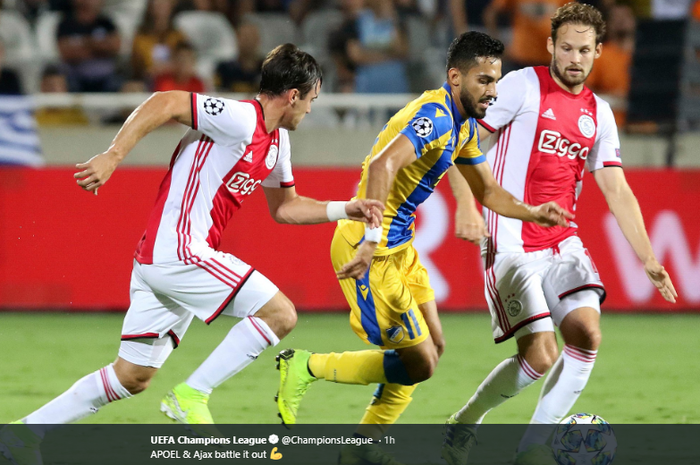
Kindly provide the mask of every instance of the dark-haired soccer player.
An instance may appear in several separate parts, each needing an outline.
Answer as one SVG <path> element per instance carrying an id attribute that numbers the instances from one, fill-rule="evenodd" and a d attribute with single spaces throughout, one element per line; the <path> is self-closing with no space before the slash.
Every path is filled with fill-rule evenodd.
<path id="1" fill-rule="evenodd" d="M 444 349 L 444 342 L 434 297 L 426 270 L 421 264 L 413 245 L 416 209 L 432 192 L 449 167 L 455 163 L 484 204 L 504 215 L 546 226 L 565 225 L 570 215 L 553 202 L 534 207 L 517 200 L 498 185 L 479 147 L 476 118 L 482 118 L 496 95 L 495 84 L 501 76 L 502 43 L 478 32 L 468 32 L 455 39 L 447 54 L 447 82 L 439 89 L 426 92 L 394 115 L 380 133 L 369 155 L 365 160 L 357 198 L 374 199 L 386 204 L 381 228 L 364 228 L 343 220 L 337 226 L 331 247 L 331 258 L 345 296 L 351 307 L 350 326 L 362 340 L 381 349 L 377 350 L 323 354 L 291 349 L 282 352 L 279 357 L 281 380 L 278 401 L 279 411 L 285 424 L 295 424 L 300 400 L 312 381 L 319 379 L 350 384 L 378 383 L 379 387 L 361 422 L 358 434 L 376 437 L 381 435 L 381 426 L 394 423 L 410 402 L 416 384 L 430 378 Z M 341 463 L 352 463 L 360 459 L 370 463 L 391 463 L 377 447 L 343 448 Z"/>
<path id="2" fill-rule="evenodd" d="M 265 348 L 275 345 L 294 328 L 297 319 L 294 306 L 271 281 L 235 256 L 218 251 L 222 230 L 243 201 L 262 184 L 271 216 L 279 223 L 308 224 L 349 219 L 379 227 L 383 205 L 377 200 L 356 199 L 349 202 L 322 202 L 297 195 L 292 173 L 288 131 L 296 129 L 321 91 L 321 70 L 314 58 L 289 43 L 272 50 L 263 63 L 260 93 L 255 100 L 237 101 L 175 91 L 155 94 L 131 114 L 107 151 L 77 166 L 77 185 L 92 193 L 107 182 L 119 163 L 146 134 L 173 119 L 190 127 L 176 148 L 144 234 L 136 250 L 130 290 L 131 303 L 124 320 L 117 361 L 81 379 L 66 392 L 20 421 L 27 426 L 9 426 L 0 435 L 6 456 L 18 463 L 37 463 L 38 442 L 50 425 L 73 422 L 96 412 L 101 406 L 142 392 L 173 350 L 177 347 L 194 317 L 209 323 L 222 314 L 242 318 L 207 359 L 186 381 L 173 388 L 161 402 L 161 412 L 182 423 L 195 424 L 214 423 L 207 405 L 212 390 L 252 362 Z"/>
<path id="3" fill-rule="evenodd" d="M 536 381 L 551 368 L 529 428 L 520 442 L 516 464 L 556 465 L 551 449 L 545 445 L 552 428 L 543 425 L 557 424 L 568 414 L 590 377 L 600 342 L 600 305 L 605 296 L 604 288 L 591 257 L 576 234 L 577 226 L 545 228 L 505 217 L 487 206 L 484 210 L 490 236 L 481 243 L 485 267 L 485 292 L 491 313 L 494 340 L 498 343 L 513 337 L 517 340 L 518 353 L 500 363 L 486 378 L 466 405 L 448 420 L 446 442 L 441 453 L 450 465 L 464 465 L 475 440 L 476 427 L 488 412 Z M 498 139 L 486 156 L 498 182 L 518 199 L 530 202 L 555 201 L 569 211 L 575 211 L 585 167 L 591 171 L 622 231 L 644 266 L 648 276 L 666 300 L 675 302 L 676 292 L 668 274 L 656 259 L 647 235 L 638 203 L 626 181 L 622 167 L 619 138 L 610 106 L 583 85 L 601 51 L 605 24 L 599 11 L 587 4 L 570 3 L 557 10 L 551 20 L 551 35 L 546 45 L 552 57 L 550 66 L 530 67 L 510 73 L 497 85 L 499 97 L 480 123 L 479 132 L 482 140 L 496 132 Z M 456 176 L 451 176 L 465 233 L 467 224 L 473 225 L 469 239 L 478 242 L 485 234 L 484 223 L 475 207 L 467 185 Z M 563 353 L 559 353 L 553 325 L 559 327 L 565 343 Z"/>

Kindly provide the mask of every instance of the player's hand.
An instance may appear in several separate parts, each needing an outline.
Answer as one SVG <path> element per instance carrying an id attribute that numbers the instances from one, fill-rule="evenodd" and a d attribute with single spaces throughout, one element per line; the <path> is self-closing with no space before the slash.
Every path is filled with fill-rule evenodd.
<path id="1" fill-rule="evenodd" d="M 366 223 L 372 228 L 376 228 L 381 226 L 383 218 L 384 205 L 380 201 L 372 199 L 358 199 L 347 202 L 345 209 L 349 219 Z"/>
<path id="2" fill-rule="evenodd" d="M 568 227 L 569 225 L 568 220 L 574 219 L 574 215 L 564 209 L 555 202 L 548 202 L 532 208 L 532 212 L 535 218 L 534 221 L 538 225 L 546 227 L 557 226 Z"/>
<path id="3" fill-rule="evenodd" d="M 475 208 L 464 208 L 458 206 L 455 215 L 455 237 L 468 241 L 479 246 L 483 237 L 491 237 L 485 225 L 483 218 Z"/>
<path id="4" fill-rule="evenodd" d="M 667 273 L 662 265 L 654 258 L 645 263 L 645 271 L 648 277 L 662 295 L 666 301 L 675 303 L 678 295 L 668 273 Z"/>
<path id="5" fill-rule="evenodd" d="M 360 245 L 354 258 L 340 269 L 336 273 L 338 279 L 345 279 L 352 278 L 358 280 L 363 278 L 369 269 L 374 252 L 377 246 L 377 243 L 366 241 Z"/>
<path id="6" fill-rule="evenodd" d="M 118 161 L 113 155 L 108 152 L 103 153 L 95 156 L 86 162 L 76 164 L 76 169 L 82 170 L 74 174 L 74 178 L 78 180 L 77 184 L 85 190 L 89 192 L 94 192 L 97 196 L 97 189 L 101 186 L 105 184 L 118 165 Z"/>

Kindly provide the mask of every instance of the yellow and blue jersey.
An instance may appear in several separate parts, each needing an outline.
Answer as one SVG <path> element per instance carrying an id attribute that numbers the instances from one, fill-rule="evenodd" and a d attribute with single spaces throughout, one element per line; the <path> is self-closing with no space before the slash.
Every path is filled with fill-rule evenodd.
<path id="1" fill-rule="evenodd" d="M 425 92 L 418 98 L 409 103 L 389 120 L 377 137 L 370 153 L 363 162 L 361 179 L 358 190 L 357 198 L 365 198 L 368 179 L 369 162 L 401 133 L 413 143 L 417 159 L 398 172 L 386 201 L 383 222 L 383 235 L 375 254 L 385 255 L 403 250 L 412 243 L 415 233 L 415 214 L 417 207 L 427 199 L 452 163 L 473 164 L 484 163 L 486 159 L 479 146 L 477 124 L 475 119 L 461 116 L 452 97 L 449 86 L 446 82 L 440 89 Z M 342 219 L 337 228 L 352 245 L 362 241 L 364 234 L 364 224 Z"/>

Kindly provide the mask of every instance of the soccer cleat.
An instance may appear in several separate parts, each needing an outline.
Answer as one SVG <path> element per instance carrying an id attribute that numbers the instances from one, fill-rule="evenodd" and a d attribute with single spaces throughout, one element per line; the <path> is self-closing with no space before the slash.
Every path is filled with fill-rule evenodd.
<path id="1" fill-rule="evenodd" d="M 516 454 L 514 465 L 559 465 L 554 455 L 553 449 L 547 445 L 537 444 L 530 444 L 526 450 Z"/>
<path id="2" fill-rule="evenodd" d="M 472 447 L 477 443 L 475 429 L 473 425 L 458 424 L 454 414 L 445 422 L 444 433 L 444 437 L 441 453 L 442 458 L 450 465 L 466 465 L 468 462 L 468 456 Z"/>
<path id="3" fill-rule="evenodd" d="M 198 436 L 205 437 L 221 437 L 223 436 L 218 429 L 212 426 L 204 426 L 215 424 L 207 405 L 210 396 L 190 387 L 186 383 L 181 383 L 174 388 L 162 398 L 160 409 L 166 416 L 180 423 L 188 425 L 188 429 Z"/>
<path id="4" fill-rule="evenodd" d="M 338 465 L 404 465 L 383 450 L 376 444 L 363 444 L 359 446 L 353 445 L 346 445 L 341 450 L 338 460 Z"/>
<path id="5" fill-rule="evenodd" d="M 277 368 L 280 372 L 280 383 L 279 390 L 275 398 L 279 412 L 279 416 L 282 420 L 283 424 L 288 427 L 295 424 L 299 405 L 302 398 L 307 391 L 311 383 L 318 379 L 311 375 L 308 369 L 308 361 L 312 353 L 304 350 L 285 349 L 276 356 Z"/>
<path id="6" fill-rule="evenodd" d="M 3 455 L 12 465 L 43 465 L 43 462 L 40 450 L 41 438 L 28 427 L 20 421 L 16 421 L 5 427 L 0 430 L 0 455 Z"/>

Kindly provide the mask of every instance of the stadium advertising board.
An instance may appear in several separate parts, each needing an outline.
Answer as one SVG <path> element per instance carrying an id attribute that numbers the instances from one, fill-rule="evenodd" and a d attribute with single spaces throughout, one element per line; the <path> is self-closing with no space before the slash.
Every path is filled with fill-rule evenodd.
<path id="1" fill-rule="evenodd" d="M 144 230 L 164 170 L 160 168 L 123 168 L 119 169 L 96 197 L 76 188 L 69 167 L 37 170 L 12 168 L 0 169 L 0 309 L 124 310 L 128 305 L 129 278 L 134 250 Z M 575 222 L 580 225 L 580 235 L 595 261 L 607 289 L 606 310 L 627 311 L 700 311 L 700 218 L 695 210 L 700 203 L 700 171 L 626 170 L 627 177 L 640 202 L 651 240 L 658 257 L 671 273 L 680 298 L 676 306 L 664 302 L 647 279 L 641 265 L 620 231 L 592 177 L 587 174 Z M 315 311 L 343 310 L 347 307 L 330 265 L 329 248 L 334 225 L 298 226 L 278 225 L 269 217 L 263 193 L 256 193 L 246 200 L 243 208 L 233 216 L 223 237 L 221 249 L 237 255 L 270 278 L 300 309 Z M 442 311 L 486 310 L 479 249 L 454 237 L 453 200 L 446 179 L 418 212 L 416 244 L 423 263 L 428 269 Z M 310 197 L 339 200 L 354 195 L 360 172 L 355 169 L 295 169 L 297 192 Z"/>

